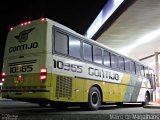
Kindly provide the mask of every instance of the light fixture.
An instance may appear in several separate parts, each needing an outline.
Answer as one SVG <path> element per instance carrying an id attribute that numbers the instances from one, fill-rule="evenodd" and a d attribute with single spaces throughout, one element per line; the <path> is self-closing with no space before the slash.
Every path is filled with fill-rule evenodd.
<path id="1" fill-rule="evenodd" d="M 86 37 L 88 38 L 92 38 L 95 34 L 100 28 L 108 19 L 120 5 L 124 0 L 108 0 L 108 1 L 105 5 L 104 7 L 100 12 L 96 18 L 88 29 L 86 33 L 85 34 Z"/>
<path id="2" fill-rule="evenodd" d="M 140 39 L 135 40 L 135 42 L 119 50 L 120 53 L 125 54 L 129 53 L 131 50 L 141 45 L 149 42 L 155 39 L 160 36 L 159 32 L 160 34 L 160 29 L 156 29 L 158 30 L 151 31 L 151 32 L 144 35 L 139 38 Z"/>

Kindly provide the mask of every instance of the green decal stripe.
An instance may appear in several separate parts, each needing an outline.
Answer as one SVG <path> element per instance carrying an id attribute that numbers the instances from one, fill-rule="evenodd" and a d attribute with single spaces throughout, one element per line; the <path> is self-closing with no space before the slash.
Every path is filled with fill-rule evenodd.
<path id="1" fill-rule="evenodd" d="M 142 81 L 139 81 L 137 77 L 133 75 L 132 74 L 131 79 L 128 85 L 129 85 L 127 89 L 126 93 L 124 97 L 124 101 L 129 102 L 136 102 L 138 98 L 139 93 L 141 88 Z"/>

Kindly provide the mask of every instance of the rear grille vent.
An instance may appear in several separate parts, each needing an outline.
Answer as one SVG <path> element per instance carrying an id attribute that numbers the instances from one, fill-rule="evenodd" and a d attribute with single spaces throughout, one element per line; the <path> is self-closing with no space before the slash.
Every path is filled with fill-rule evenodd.
<path id="1" fill-rule="evenodd" d="M 56 96 L 57 98 L 61 97 L 66 98 L 71 98 L 72 96 L 72 78 L 70 77 L 60 76 L 58 75 L 56 79 Z"/>

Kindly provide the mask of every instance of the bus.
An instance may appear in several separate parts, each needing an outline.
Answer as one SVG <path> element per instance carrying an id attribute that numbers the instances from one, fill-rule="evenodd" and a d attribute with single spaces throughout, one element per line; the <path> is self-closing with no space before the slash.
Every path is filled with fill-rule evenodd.
<path id="1" fill-rule="evenodd" d="M 106 46 L 84 36 L 79 34 L 73 30 L 48 18 L 43 18 L 25 22 L 19 25 L 12 27 L 7 36 L 3 63 L 4 63 L 2 78 L 3 78 L 2 97 L 4 98 L 35 103 L 41 106 L 45 106 L 49 104 L 57 109 L 63 109 L 70 105 L 79 104 L 83 108 L 90 110 L 98 110 L 100 106 L 108 102 L 114 102 L 118 105 L 121 105 L 126 102 L 139 102 L 145 105 L 149 103 L 149 101 L 153 101 L 155 78 L 154 71 L 146 65 L 129 57 L 125 56 Z"/>

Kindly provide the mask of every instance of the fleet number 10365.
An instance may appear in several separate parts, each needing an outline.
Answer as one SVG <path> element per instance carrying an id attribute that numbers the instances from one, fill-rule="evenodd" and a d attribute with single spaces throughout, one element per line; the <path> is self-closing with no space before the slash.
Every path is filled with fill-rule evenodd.
<path id="1" fill-rule="evenodd" d="M 33 65 L 19 65 L 21 66 L 16 66 L 10 67 L 10 73 L 14 73 L 25 72 L 32 72 L 33 70 Z"/>
<path id="2" fill-rule="evenodd" d="M 58 69 L 62 69 L 68 71 L 74 72 L 81 73 L 83 72 L 82 67 L 82 66 L 76 64 L 66 63 L 62 61 L 53 59 L 54 64 L 53 67 Z"/>

